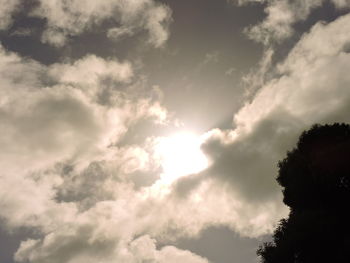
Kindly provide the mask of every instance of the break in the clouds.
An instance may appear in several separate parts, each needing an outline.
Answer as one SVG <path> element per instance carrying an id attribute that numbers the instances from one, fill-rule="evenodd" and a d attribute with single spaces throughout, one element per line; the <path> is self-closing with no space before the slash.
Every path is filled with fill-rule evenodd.
<path id="1" fill-rule="evenodd" d="M 308 19 L 312 11 L 322 7 L 326 1 L 242 1 L 224 1 L 228 8 L 258 8 L 267 15 L 254 24 L 244 24 L 240 30 L 263 45 L 259 66 L 251 65 L 250 71 L 235 75 L 240 69 L 240 60 L 223 71 L 221 78 L 228 75 L 235 78 L 235 85 L 219 89 L 224 92 L 234 88 L 241 91 L 241 100 L 231 99 L 242 107 L 232 114 L 231 122 L 222 127 L 211 127 L 197 135 L 177 136 L 176 131 L 187 129 L 185 123 L 177 117 L 176 108 L 168 106 L 165 99 L 171 92 L 152 80 L 147 69 L 154 61 L 148 57 L 159 57 L 145 48 L 131 59 L 119 58 L 112 48 L 109 56 L 100 56 L 88 52 L 77 58 L 68 57 L 64 51 L 59 59 L 50 65 L 13 51 L 9 45 L 3 45 L 0 50 L 0 167 L 0 210 L 1 226 L 10 238 L 17 230 L 27 237 L 17 241 L 12 262 L 48 263 L 113 262 L 164 262 L 215 263 L 222 261 L 210 257 L 217 250 L 215 246 L 205 254 L 178 247 L 178 241 L 184 238 L 197 242 L 202 232 L 211 227 L 224 226 L 244 237 L 257 238 L 270 234 L 278 220 L 289 213 L 281 200 L 281 191 L 274 179 L 277 173 L 277 164 L 294 145 L 299 134 L 314 123 L 349 122 L 350 80 L 347 70 L 350 66 L 349 47 L 350 15 L 345 12 L 350 4 L 346 1 L 329 1 L 340 14 L 329 22 L 318 21 L 294 43 L 282 60 L 276 62 L 275 50 L 293 34 L 295 25 Z M 182 53 L 175 40 L 179 31 L 170 39 L 169 21 L 178 22 L 171 17 L 173 3 L 147 0 L 124 1 L 120 0 L 90 1 L 51 1 L 37 0 L 24 9 L 22 1 L 3 1 L 0 10 L 0 27 L 4 32 L 17 22 L 19 14 L 44 21 L 37 37 L 37 45 L 53 45 L 59 50 L 68 50 L 73 41 L 83 41 L 75 37 L 102 29 L 113 47 L 121 41 L 139 34 L 147 34 L 140 41 L 147 41 L 169 60 L 174 59 L 168 54 L 174 54 L 185 61 L 191 58 Z M 197 63 L 196 78 L 210 65 L 220 66 L 223 55 L 237 51 L 233 48 L 228 50 L 207 50 Z M 30 30 L 11 34 L 13 38 L 33 38 Z M 184 89 L 180 81 L 175 83 L 177 89 Z M 248 259 L 233 259 L 244 263 Z M 180 70 L 169 70 L 175 75 Z M 92 37 L 88 41 L 98 41 Z M 193 110 L 197 106 L 194 99 Z"/>

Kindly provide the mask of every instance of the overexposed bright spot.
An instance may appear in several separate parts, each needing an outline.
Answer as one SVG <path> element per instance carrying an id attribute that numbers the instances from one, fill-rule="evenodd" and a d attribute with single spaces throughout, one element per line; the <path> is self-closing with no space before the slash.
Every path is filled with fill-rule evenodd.
<path id="1" fill-rule="evenodd" d="M 170 183 L 181 177 L 191 174 L 197 173 L 203 170 L 208 167 L 208 159 L 201 150 L 202 138 L 192 133 L 186 132 L 182 132 L 168 137 L 164 137 L 160 139 L 158 145 L 157 143 L 156 151 L 159 155 L 161 160 L 161 164 L 163 171 L 161 179 L 164 183 Z"/>

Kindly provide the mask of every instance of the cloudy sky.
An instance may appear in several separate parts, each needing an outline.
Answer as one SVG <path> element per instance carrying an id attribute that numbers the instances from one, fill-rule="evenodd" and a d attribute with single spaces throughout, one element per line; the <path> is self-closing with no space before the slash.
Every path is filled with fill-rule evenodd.
<path id="1" fill-rule="evenodd" d="M 179 263 L 257 263 L 255 252 L 259 244 L 269 238 L 277 222 L 289 213 L 282 202 L 281 190 L 275 181 L 277 164 L 294 145 L 300 133 L 315 123 L 350 122 L 350 25 L 350 0 L 35 0 L 0 0 L 0 262 L 47 263 Z"/>

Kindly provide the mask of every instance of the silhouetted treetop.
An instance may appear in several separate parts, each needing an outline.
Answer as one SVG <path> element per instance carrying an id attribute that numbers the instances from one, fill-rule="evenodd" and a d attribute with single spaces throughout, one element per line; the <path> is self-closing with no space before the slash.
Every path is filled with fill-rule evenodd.
<path id="1" fill-rule="evenodd" d="M 294 209 L 306 209 L 321 206 L 330 206 L 334 207 L 337 204 L 341 205 L 349 200 L 350 188 L 350 126 L 346 124 L 323 125 L 325 126 L 315 125 L 309 130 L 302 133 L 295 149 L 288 153 L 286 158 L 279 163 L 279 173 L 277 180 L 284 189 L 284 203 Z"/>
<path id="2" fill-rule="evenodd" d="M 315 125 L 309 130 L 302 133 L 296 146 L 293 150 L 287 153 L 287 157 L 279 163 L 279 172 L 277 180 L 283 188 L 284 201 L 290 208 L 289 218 L 281 220 L 273 235 L 273 242 L 269 242 L 260 247 L 257 252 L 263 263 L 311 263 L 350 262 L 348 254 L 350 250 L 350 217 L 348 212 L 350 205 L 350 125 L 337 123 L 332 125 Z"/>

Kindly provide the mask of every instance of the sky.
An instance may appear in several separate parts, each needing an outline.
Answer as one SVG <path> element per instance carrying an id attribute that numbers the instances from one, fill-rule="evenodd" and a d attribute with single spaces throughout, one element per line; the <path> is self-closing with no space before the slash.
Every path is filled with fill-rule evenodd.
<path id="1" fill-rule="evenodd" d="M 260 262 L 255 253 L 259 245 L 269 240 L 278 221 L 288 215 L 288 209 L 282 202 L 282 190 L 275 181 L 278 171 L 277 165 L 294 146 L 300 133 L 316 123 L 350 122 L 350 53 L 350 0 L 162 0 L 0 0 L 0 263 L 179 263 L 249 263 Z"/>

